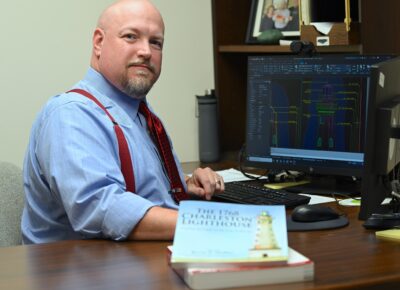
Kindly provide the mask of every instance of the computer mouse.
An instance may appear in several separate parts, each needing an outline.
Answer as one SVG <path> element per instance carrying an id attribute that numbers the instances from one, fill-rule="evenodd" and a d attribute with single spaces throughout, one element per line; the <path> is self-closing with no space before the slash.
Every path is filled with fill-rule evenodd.
<path id="1" fill-rule="evenodd" d="M 313 222 L 333 220 L 339 218 L 340 216 L 339 214 L 329 207 L 325 206 L 317 205 L 301 205 L 296 207 L 293 211 L 291 216 L 293 221 L 298 222 Z"/>

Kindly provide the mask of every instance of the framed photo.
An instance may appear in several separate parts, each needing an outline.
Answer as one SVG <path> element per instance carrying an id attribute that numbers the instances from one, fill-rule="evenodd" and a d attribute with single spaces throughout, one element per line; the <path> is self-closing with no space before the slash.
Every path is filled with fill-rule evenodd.
<path id="1" fill-rule="evenodd" d="M 251 10 L 246 40 L 247 43 L 258 43 L 257 38 L 262 32 L 275 29 L 280 30 L 284 36 L 300 36 L 299 23 L 299 0 L 252 0 Z"/>

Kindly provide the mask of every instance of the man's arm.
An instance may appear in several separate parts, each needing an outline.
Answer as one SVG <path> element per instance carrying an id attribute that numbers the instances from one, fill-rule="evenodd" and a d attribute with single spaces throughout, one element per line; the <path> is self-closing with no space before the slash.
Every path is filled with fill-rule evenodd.
<path id="1" fill-rule="evenodd" d="M 147 212 L 142 219 L 136 226 L 127 239 L 134 240 L 172 240 L 174 235 L 176 225 L 178 216 L 178 212 L 175 210 L 158 207 L 152 207 Z M 211 199 L 212 195 L 224 190 L 224 185 L 223 178 L 209 168 L 198 168 L 193 173 L 191 177 L 184 177 L 188 187 L 188 191 L 204 198 Z"/>
<path id="2" fill-rule="evenodd" d="M 127 239 L 134 240 L 172 240 L 174 235 L 178 214 L 177 210 L 168 209 L 160 207 L 151 207 L 147 212 L 142 219 L 136 226 Z"/>

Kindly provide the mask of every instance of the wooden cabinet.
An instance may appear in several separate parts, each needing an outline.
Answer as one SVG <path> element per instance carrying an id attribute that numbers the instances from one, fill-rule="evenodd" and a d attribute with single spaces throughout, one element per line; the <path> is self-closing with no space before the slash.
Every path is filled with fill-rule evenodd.
<path id="1" fill-rule="evenodd" d="M 291 54 L 289 47 L 270 45 L 246 45 L 245 41 L 252 0 L 212 0 L 212 8 L 214 48 L 215 87 L 219 103 L 220 137 L 221 150 L 225 159 L 231 159 L 231 153 L 237 153 L 245 141 L 246 109 L 247 56 L 255 54 Z M 400 1 L 396 0 L 361 0 L 361 45 L 339 46 L 319 47 L 317 52 L 326 53 L 387 53 L 400 54 L 400 14 Z"/>

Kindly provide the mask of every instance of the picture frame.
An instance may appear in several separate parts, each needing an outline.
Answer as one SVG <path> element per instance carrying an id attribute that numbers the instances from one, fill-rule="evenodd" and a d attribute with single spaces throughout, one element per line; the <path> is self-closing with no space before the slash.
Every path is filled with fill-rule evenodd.
<path id="1" fill-rule="evenodd" d="M 262 32 L 275 29 L 281 31 L 284 37 L 291 37 L 300 36 L 300 20 L 299 18 L 300 10 L 299 0 L 252 0 L 250 15 L 246 39 L 246 43 L 259 43 L 258 37 Z"/>

